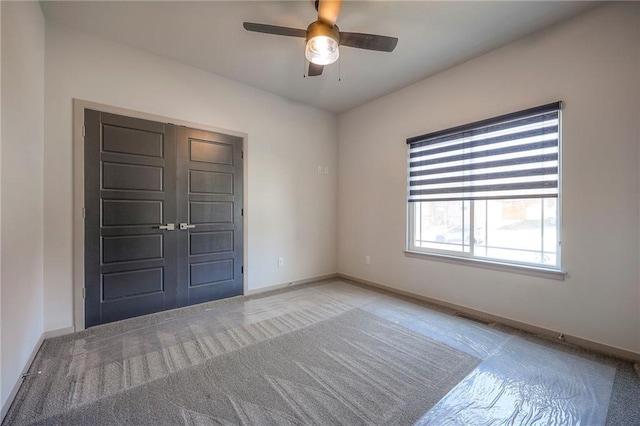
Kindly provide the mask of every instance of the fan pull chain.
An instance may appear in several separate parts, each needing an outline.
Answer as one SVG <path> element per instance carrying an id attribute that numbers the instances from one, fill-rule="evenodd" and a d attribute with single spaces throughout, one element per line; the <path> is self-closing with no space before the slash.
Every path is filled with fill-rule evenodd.
<path id="1" fill-rule="evenodd" d="M 338 60 L 339 74 L 338 82 L 341 82 L 341 60 L 339 56 Z"/>
<path id="2" fill-rule="evenodd" d="M 307 68 L 306 63 L 306 58 L 303 54 L 303 78 L 305 78 L 307 77 L 306 72 Z"/>

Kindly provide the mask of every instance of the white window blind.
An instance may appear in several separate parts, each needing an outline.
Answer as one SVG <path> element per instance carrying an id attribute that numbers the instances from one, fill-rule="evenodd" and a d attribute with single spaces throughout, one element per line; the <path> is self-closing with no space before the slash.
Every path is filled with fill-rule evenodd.
<path id="1" fill-rule="evenodd" d="M 546 105 L 408 139 L 409 149 L 409 202 L 428 201 L 477 200 L 500 199 L 545 198 L 558 196 L 559 144 L 559 118 L 561 102 Z"/>

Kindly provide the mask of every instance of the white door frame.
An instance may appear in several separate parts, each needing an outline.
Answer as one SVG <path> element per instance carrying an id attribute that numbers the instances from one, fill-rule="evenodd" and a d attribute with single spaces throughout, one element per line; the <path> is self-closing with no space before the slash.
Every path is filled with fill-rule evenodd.
<path id="1" fill-rule="evenodd" d="M 248 183 L 248 134 L 203 124 L 165 117 L 78 99 L 73 99 L 73 257 L 73 318 L 75 331 L 84 330 L 85 317 L 83 292 L 84 288 L 84 219 L 83 215 L 84 207 L 84 138 L 83 133 L 85 109 L 89 109 L 153 121 L 171 124 L 240 137 L 243 139 L 243 206 L 244 210 L 243 221 L 243 263 L 244 267 L 243 282 L 243 294 L 247 294 L 248 270 L 246 263 L 248 255 L 248 213 L 247 209 Z"/>

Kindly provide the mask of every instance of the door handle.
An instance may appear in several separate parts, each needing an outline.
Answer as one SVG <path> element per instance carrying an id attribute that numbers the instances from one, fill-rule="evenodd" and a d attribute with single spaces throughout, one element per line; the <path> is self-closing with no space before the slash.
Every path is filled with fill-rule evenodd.
<path id="1" fill-rule="evenodd" d="M 180 223 L 179 227 L 182 231 L 183 230 L 194 228 L 196 227 L 196 225 L 184 223 Z"/>
<path id="2" fill-rule="evenodd" d="M 175 230 L 175 224 L 171 223 L 169 223 L 165 225 L 160 225 L 158 228 L 162 230 L 166 230 L 171 231 Z"/>

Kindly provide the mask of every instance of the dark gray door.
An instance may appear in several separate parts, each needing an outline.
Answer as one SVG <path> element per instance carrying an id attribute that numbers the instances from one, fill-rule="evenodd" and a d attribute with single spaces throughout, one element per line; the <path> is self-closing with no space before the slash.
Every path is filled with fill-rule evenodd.
<path id="1" fill-rule="evenodd" d="M 177 162 L 178 172 L 177 211 L 179 226 L 178 237 L 178 301 L 180 306 L 188 305 L 242 294 L 242 255 L 243 251 L 242 218 L 242 138 L 181 127 L 178 131 Z"/>
<path id="2" fill-rule="evenodd" d="M 176 219 L 176 152 L 175 127 L 161 123 L 131 118 L 85 109 L 85 323 L 86 327 L 177 307 L 176 231 L 160 229 Z"/>
<path id="3" fill-rule="evenodd" d="M 188 305 L 242 294 L 243 250 L 242 221 L 242 138 L 89 110 L 85 110 L 85 327 Z"/>

